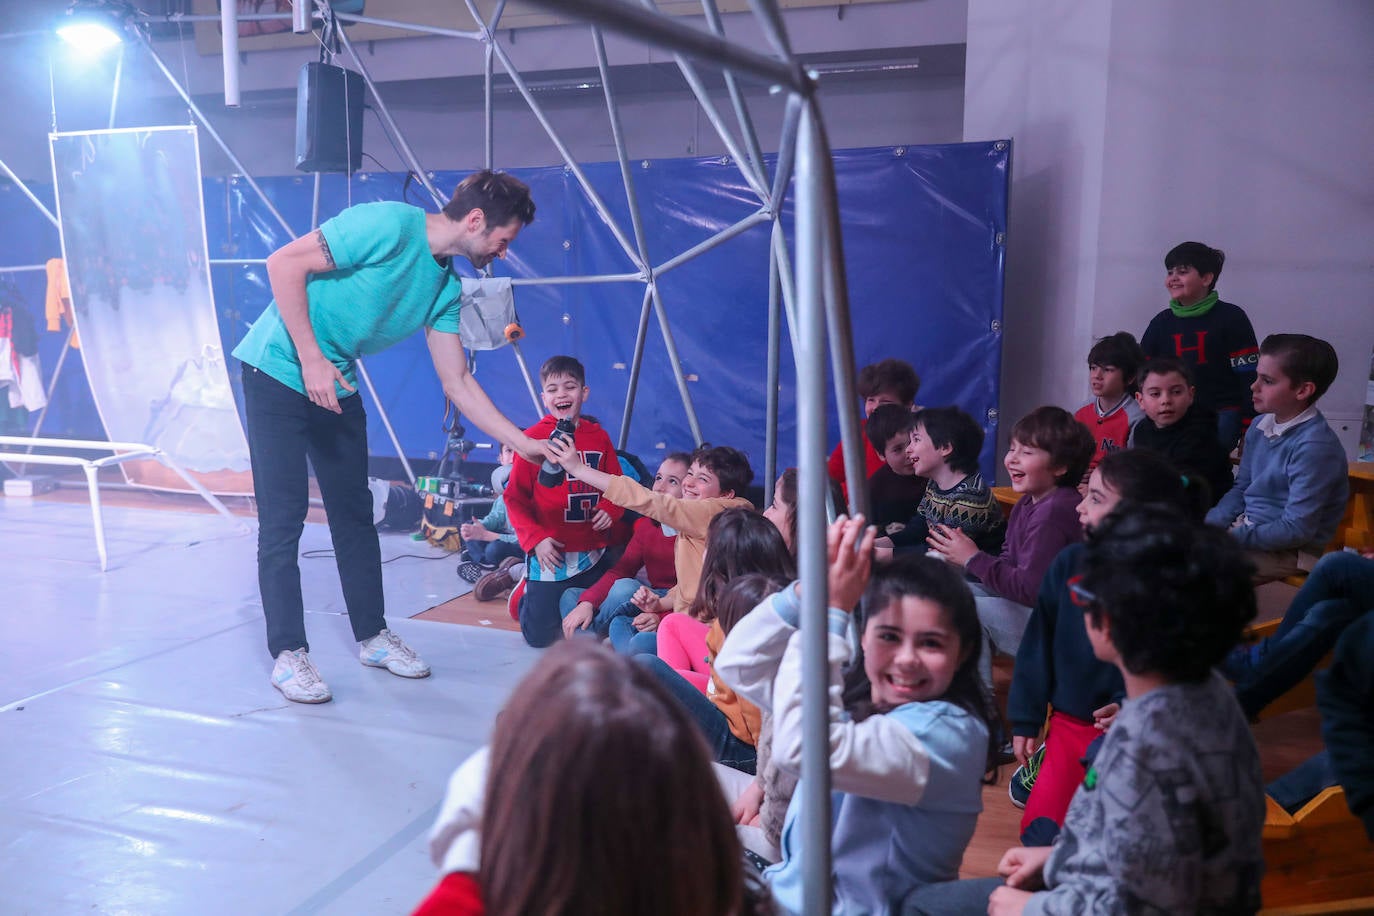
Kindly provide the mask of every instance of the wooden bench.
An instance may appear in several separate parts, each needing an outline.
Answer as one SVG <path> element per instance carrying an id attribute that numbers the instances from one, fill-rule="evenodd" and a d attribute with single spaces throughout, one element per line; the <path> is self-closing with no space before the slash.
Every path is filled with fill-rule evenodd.
<path id="1" fill-rule="evenodd" d="M 1361 822 L 1350 813 L 1343 789 L 1337 786 L 1325 790 L 1295 814 L 1289 815 L 1271 798 L 1267 798 L 1266 818 L 1263 830 L 1263 853 L 1267 868 L 1262 885 L 1263 901 L 1268 908 L 1314 904 L 1374 897 L 1374 844 L 1370 843 Z M 1343 912 L 1336 909 L 1307 912 Z"/>

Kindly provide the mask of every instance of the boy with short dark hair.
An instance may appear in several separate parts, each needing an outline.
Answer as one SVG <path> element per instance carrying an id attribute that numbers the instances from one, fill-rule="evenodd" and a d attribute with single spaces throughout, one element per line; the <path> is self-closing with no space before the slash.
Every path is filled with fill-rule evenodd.
<path id="1" fill-rule="evenodd" d="M 886 531 L 889 525 L 900 524 L 915 514 L 926 488 L 926 480 L 914 473 L 907 451 L 915 417 L 910 410 L 899 405 L 885 404 L 875 408 L 864 427 L 867 441 L 880 456 L 884 464 L 869 475 L 868 484 L 872 520 L 880 531 Z"/>
<path id="2" fill-rule="evenodd" d="M 903 529 L 877 541 L 879 548 L 894 548 L 898 553 L 924 548 L 931 529 L 943 525 L 962 530 L 981 550 L 995 551 L 1000 549 L 1005 529 L 1004 514 L 978 470 L 978 460 L 984 440 L 984 432 L 970 415 L 956 407 L 922 409 L 913 415 L 914 427 L 909 436 L 907 454 L 912 463 L 913 472 L 928 483 L 919 505 Z"/>
<path id="3" fill-rule="evenodd" d="M 1041 406 L 1022 418 L 1012 429 L 1010 447 L 1004 459 L 1014 490 L 1022 495 L 1009 516 L 1005 541 L 998 556 L 983 550 L 961 530 L 945 525 L 933 527 L 926 543 L 946 561 L 963 568 L 982 584 L 974 589 L 986 644 L 978 667 L 985 683 L 991 689 L 993 649 L 1015 656 L 1043 578 L 1054 558 L 1064 547 L 1083 539 L 1077 509 L 1080 499 L 1077 486 L 1096 447 L 1092 436 L 1070 413 L 1056 406 Z"/>
<path id="4" fill-rule="evenodd" d="M 511 598 L 527 643 L 539 649 L 562 639 L 562 618 L 558 608 L 562 592 L 571 587 L 587 588 L 596 582 L 608 564 L 604 561 L 610 528 L 623 512 L 618 506 L 602 503 L 600 491 L 560 474 L 557 483 L 550 486 L 540 479 L 540 466 L 517 456 L 504 494 L 509 519 L 528 558 L 524 580 Z M 540 369 L 541 396 L 548 415 L 526 431 L 530 439 L 550 439 L 559 421 L 570 420 L 576 425 L 570 445 L 587 463 L 608 475 L 621 476 L 621 469 L 608 433 L 594 421 L 580 415 L 589 392 L 582 363 L 570 356 L 556 356 L 547 360 Z"/>
<path id="5" fill-rule="evenodd" d="M 1069 808 L 1061 834 L 1051 847 L 1014 847 L 1004 855 L 997 871 L 1004 876 L 927 886 L 906 899 L 904 914 L 1244 913 L 1257 912 L 1264 866 L 1261 839 L 1266 807 L 1258 752 L 1248 725 L 1223 678 L 1212 670 L 1254 617 L 1256 607 L 1249 563 L 1234 543 L 1170 510 L 1140 508 L 1107 517 L 1089 538 L 1079 574 L 1068 585 L 1084 611 L 1086 628 L 1096 656 L 1120 669 L 1127 697 Z"/>
<path id="6" fill-rule="evenodd" d="M 1075 412 L 1074 417 L 1088 429 L 1096 443 L 1096 450 L 1086 472 L 1091 472 L 1106 454 L 1126 447 L 1132 430 L 1144 415 L 1134 397 L 1139 369 L 1146 359 L 1133 335 L 1123 331 L 1097 340 L 1088 355 L 1089 379 L 1093 397 Z"/>
<path id="7" fill-rule="evenodd" d="M 665 493 L 656 493 L 626 477 L 610 475 L 585 463 L 576 450 L 557 442 L 550 442 L 550 450 L 569 475 L 593 490 L 602 491 L 607 501 L 660 522 L 666 535 L 670 530 L 677 535 L 673 550 L 678 583 L 660 601 L 675 610 L 687 614 L 696 596 L 705 554 L 707 532 L 713 517 L 730 508 L 754 508 L 749 500 L 738 495 L 754 478 L 745 454 L 731 447 L 702 445 L 693 453 L 687 476 L 683 481 L 681 499 Z"/>
<path id="8" fill-rule="evenodd" d="M 1338 362 L 1334 348 L 1325 341 L 1303 334 L 1277 334 L 1266 337 L 1261 347 L 1257 377 L 1252 387 L 1254 408 L 1260 414 L 1247 433 L 1241 463 L 1233 486 L 1207 515 L 1207 523 L 1229 529 L 1258 568 L 1258 583 L 1284 578 L 1300 570 L 1310 570 L 1339 526 L 1348 496 L 1348 468 L 1343 446 L 1315 405 L 1337 376 Z"/>
<path id="9" fill-rule="evenodd" d="M 1150 361 L 1145 367 L 1136 397 L 1146 417 L 1135 426 L 1130 445 L 1163 454 L 1184 474 L 1198 475 L 1207 481 L 1211 491 L 1211 504 L 1215 504 L 1231 487 L 1234 481 L 1229 455 L 1216 436 L 1217 425 L 1214 411 L 1196 403 L 1192 375 L 1186 364 L 1174 358 L 1164 357 Z"/>
<path id="10" fill-rule="evenodd" d="M 864 402 L 864 417 L 868 417 L 880 406 L 886 404 L 898 405 L 910 411 L 913 407 L 920 385 L 920 377 L 910 364 L 902 360 L 890 358 L 861 368 L 856 385 L 857 392 Z M 843 443 L 839 443 L 831 455 L 827 466 L 830 477 L 840 485 L 843 493 L 847 496 Z M 882 457 L 865 441 L 866 463 L 864 477 L 869 477 L 882 465 Z M 860 434 L 863 434 L 866 422 L 861 422 Z"/>
<path id="11" fill-rule="evenodd" d="M 1218 414 L 1218 439 L 1228 453 L 1234 448 L 1245 424 L 1254 416 L 1248 389 L 1254 377 L 1258 354 L 1255 332 L 1246 313 L 1236 305 L 1219 300 L 1215 288 L 1225 261 L 1225 253 L 1199 242 L 1183 242 L 1165 255 L 1166 289 L 1170 296 L 1169 307 L 1154 316 L 1139 343 L 1147 359 L 1168 356 L 1184 360 L 1193 370 L 1199 403 Z"/>

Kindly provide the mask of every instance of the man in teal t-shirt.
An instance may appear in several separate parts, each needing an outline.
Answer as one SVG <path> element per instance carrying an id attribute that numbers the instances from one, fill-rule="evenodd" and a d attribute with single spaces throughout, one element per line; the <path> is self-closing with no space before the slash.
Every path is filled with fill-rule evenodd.
<path id="1" fill-rule="evenodd" d="M 326 511 L 347 609 L 362 663 L 405 677 L 426 677 L 430 667 L 385 626 L 379 546 L 367 481 L 368 452 L 364 406 L 356 391 L 355 360 L 394 344 L 423 328 L 444 394 L 484 432 L 533 461 L 545 460 L 544 444 L 533 441 L 499 412 L 468 370 L 459 330 L 461 280 L 450 269 L 451 257 L 465 256 L 478 271 L 500 256 L 535 214 L 527 185 L 508 175 L 482 171 L 465 178 L 441 213 L 433 214 L 400 202 L 376 202 L 350 207 L 309 234 L 278 249 L 266 260 L 273 301 L 232 353 L 242 362 L 247 429 L 259 517 L 258 572 L 270 652 L 275 660 L 271 682 L 292 702 L 327 702 L 332 696 L 308 656 L 297 554 L 308 503 L 307 457 L 314 470 Z"/>

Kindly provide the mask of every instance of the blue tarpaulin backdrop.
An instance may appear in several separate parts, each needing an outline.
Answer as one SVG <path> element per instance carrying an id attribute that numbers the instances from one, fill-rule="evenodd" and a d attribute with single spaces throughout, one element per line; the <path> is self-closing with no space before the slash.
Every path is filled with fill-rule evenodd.
<path id="1" fill-rule="evenodd" d="M 857 365 L 895 356 L 911 361 L 923 378 L 918 404 L 957 404 L 975 416 L 988 432 L 982 463 L 986 476 L 993 471 L 1000 365 L 1002 293 L 1010 144 L 995 142 L 837 151 L 835 157 Z M 763 469 L 769 226 L 763 223 L 661 277 L 660 287 L 704 437 L 747 450 L 758 473 Z M 550 354 L 569 353 L 585 363 L 592 394 L 585 409 L 618 435 L 644 287 L 637 283 L 517 287 L 516 304 L 528 335 L 522 345 L 533 372 Z M 713 158 L 646 161 L 633 170 L 652 263 L 659 264 L 746 217 L 760 206 L 733 164 Z M 518 277 L 629 273 L 634 267 L 566 168 L 513 170 L 532 187 L 538 214 L 494 272 Z M 407 456 L 422 458 L 443 448 L 443 398 L 420 335 L 366 362 Z M 244 180 L 211 177 L 203 182 L 210 258 L 262 258 L 289 238 Z M 691 435 L 656 322 L 651 323 L 628 444 L 652 466 L 663 452 L 691 447 Z M 215 266 L 214 293 L 226 353 L 271 300 L 263 266 Z M 14 186 L 0 185 L 0 225 L 5 227 L 4 265 L 37 264 L 60 253 L 56 231 Z M 367 173 L 346 182 L 341 174 L 324 176 L 320 213 L 324 219 L 352 203 L 403 198 L 430 209 L 425 192 L 394 174 Z M 68 358 L 43 434 L 103 437 L 78 358 Z M 537 420 L 511 352 L 481 353 L 477 375 L 498 406 L 521 425 Z M 308 231 L 313 185 L 310 175 L 259 179 L 259 183 L 298 234 Z M 784 331 L 779 466 L 795 463 L 795 381 L 790 349 Z M 588 164 L 584 170 L 627 236 L 631 228 L 618 164 Z M 16 273 L 11 288 L 41 318 L 45 282 L 41 273 Z M 394 454 L 370 402 L 372 454 Z M 52 371 L 63 336 L 43 334 L 44 372 Z M 454 187 L 463 173 L 439 172 L 433 181 L 444 193 Z M 51 187 L 30 186 L 51 207 Z M 831 442 L 838 442 L 838 426 L 831 405 Z"/>

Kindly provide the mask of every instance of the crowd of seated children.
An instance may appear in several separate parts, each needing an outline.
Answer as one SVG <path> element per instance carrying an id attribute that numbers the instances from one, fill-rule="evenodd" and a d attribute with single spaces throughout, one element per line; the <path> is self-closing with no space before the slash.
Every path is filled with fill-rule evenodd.
<path id="1" fill-rule="evenodd" d="M 856 381 L 857 394 L 863 399 L 864 418 L 868 418 L 877 407 L 886 404 L 897 405 L 909 411 L 913 409 L 920 384 L 920 377 L 910 364 L 902 360 L 889 358 L 862 368 Z M 829 476 L 841 487 L 842 495 L 848 498 L 842 442 L 835 448 L 828 461 Z M 864 430 L 865 422 L 860 429 L 866 463 L 862 477 L 866 479 L 882 466 L 882 458 L 867 440 Z"/>
<path id="2" fill-rule="evenodd" d="M 511 594 L 523 635 L 529 645 L 543 648 L 562 638 L 559 604 L 564 590 L 594 585 L 609 564 L 605 556 L 611 527 L 624 511 L 617 505 L 602 501 L 600 491 L 564 476 L 555 486 L 539 482 L 540 468 L 522 457 L 516 457 L 504 496 L 508 515 L 527 557 L 525 577 Z M 614 449 L 605 429 L 580 413 L 589 393 L 582 364 L 570 356 L 555 356 L 547 360 L 540 368 L 541 396 L 548 415 L 525 432 L 532 439 L 547 440 L 560 419 L 573 421 L 577 427 L 568 448 L 585 456 L 585 461 L 609 477 L 622 475 Z"/>
<path id="3" fill-rule="evenodd" d="M 914 473 L 908 451 L 914 415 L 910 409 L 896 405 L 884 404 L 874 409 L 867 419 L 864 432 L 868 442 L 881 457 L 883 464 L 868 477 L 868 494 L 873 522 L 880 532 L 886 533 L 890 526 L 901 524 L 916 514 L 926 487 L 926 479 Z"/>
<path id="4" fill-rule="evenodd" d="M 1183 242 L 1165 254 L 1166 289 L 1170 297 L 1169 307 L 1158 313 L 1149 323 L 1140 343 L 1147 360 L 1167 356 L 1183 360 L 1191 367 L 1197 390 L 1197 402 L 1206 409 L 1217 411 L 1218 439 L 1228 454 L 1234 448 L 1253 412 L 1249 388 L 1254 379 L 1258 353 L 1255 333 L 1246 313 L 1236 305 L 1219 300 L 1215 289 L 1225 261 L 1225 253 L 1199 242 Z"/>
<path id="5" fill-rule="evenodd" d="M 978 580 L 975 595 L 984 633 L 983 652 L 978 664 L 985 686 L 992 688 L 992 650 L 1015 656 L 1042 581 L 1054 557 L 1065 547 L 1083 538 L 1076 510 L 1080 499 L 1077 487 L 1096 447 L 1092 435 L 1067 412 L 1060 407 L 1043 406 L 1032 411 L 1014 425 L 1004 462 L 1014 490 L 1022 495 L 1009 516 L 1005 541 L 999 555 L 984 551 L 962 531 L 944 524 L 931 529 L 927 543 L 944 561 L 963 569 Z"/>
<path id="6" fill-rule="evenodd" d="M 656 631 L 663 616 L 672 608 L 661 608 L 658 601 L 677 583 L 674 559 L 675 534 L 665 531 L 661 522 L 642 516 L 634 522 L 631 537 L 619 559 L 597 582 L 588 588 L 568 588 L 559 600 L 564 637 L 570 637 L 581 630 L 609 640 L 617 651 L 628 652 L 630 639 L 637 633 Z M 677 452 L 664 457 L 653 479 L 652 492 L 682 498 L 682 484 L 691 463 L 690 454 Z M 633 600 L 643 590 L 649 591 L 653 599 L 647 610 Z M 637 578 L 642 569 L 646 582 Z"/>
<path id="7" fill-rule="evenodd" d="M 915 474 L 928 483 L 914 514 L 905 520 L 904 526 L 876 540 L 879 559 L 886 559 L 888 551 L 907 552 L 918 550 L 924 553 L 931 530 L 942 526 L 962 531 L 981 550 L 991 553 L 1000 550 L 1005 533 L 1005 521 L 1002 510 L 977 468 L 985 433 L 970 415 L 955 407 L 923 408 L 914 414 L 906 450 Z"/>
<path id="8" fill-rule="evenodd" d="M 680 498 L 664 493 L 657 493 L 623 476 L 608 474 L 587 464 L 574 448 L 564 443 L 550 442 L 549 449 L 570 477 L 603 494 L 610 503 L 656 520 L 675 534 L 674 557 L 677 584 L 662 597 L 639 592 L 633 600 L 643 609 L 651 609 L 656 601 L 658 609 L 688 612 L 695 597 L 703 563 L 709 525 L 715 516 L 730 508 L 752 508 L 752 502 L 740 495 L 753 479 L 753 473 L 744 454 L 727 446 L 701 446 L 692 455 Z M 657 632 L 645 631 L 633 636 L 628 647 L 631 654 L 655 653 Z"/>
<path id="9" fill-rule="evenodd" d="M 430 838 L 431 855 L 442 874 L 439 883 L 414 911 L 415 916 L 526 916 L 530 914 L 603 914 L 607 916 L 764 916 L 774 911 L 765 889 L 745 863 L 726 802 L 717 787 L 705 744 L 684 709 L 644 670 L 590 640 L 572 640 L 550 650 L 513 691 L 496 723 L 489 747 L 480 750 L 455 770 Z"/>
<path id="10" fill-rule="evenodd" d="M 955 877 L 981 808 L 982 777 L 991 768 L 993 711 L 976 673 L 981 632 L 969 587 L 946 565 L 922 556 L 904 557 L 870 575 L 874 531 L 863 518 L 840 517 L 828 531 L 829 576 L 830 763 L 832 778 L 832 912 L 884 914 L 913 887 Z M 773 715 L 775 760 L 784 768 L 799 773 L 802 748 L 801 699 L 802 660 L 797 586 L 787 586 L 744 617 L 731 632 L 715 663 L 722 679 Z M 791 801 L 781 836 L 781 860 L 764 872 L 778 906 L 788 914 L 802 910 L 802 832 L 798 819 L 804 781 Z M 857 614 L 861 653 L 850 670 L 867 682 L 859 701 L 846 710 L 842 705 L 843 669 L 851 659 L 850 618 Z"/>
<path id="11" fill-rule="evenodd" d="M 483 575 L 495 570 L 504 563 L 508 566 L 523 559 L 524 554 L 508 518 L 504 500 L 504 490 L 509 480 L 515 452 L 508 446 L 502 443 L 499 454 L 499 464 L 490 477 L 494 499 L 489 511 L 481 520 L 473 519 L 460 525 L 463 548 L 457 574 L 467 582 L 476 583 Z"/>
<path id="12" fill-rule="evenodd" d="M 1127 697 L 1071 803 L 1060 834 L 1051 847 L 1015 847 L 1004 855 L 995 877 L 924 887 L 908 897 L 906 914 L 1255 913 L 1259 907 L 1263 860 L 1260 841 L 1265 812 L 1259 755 L 1248 726 L 1223 678 L 1212 670 L 1236 641 L 1256 611 L 1251 565 L 1233 539 L 1164 508 L 1140 507 L 1110 514 L 1090 534 L 1077 576 L 1068 582 L 1083 611 L 1085 628 L 1096 657 L 1119 668 Z"/>
<path id="13" fill-rule="evenodd" d="M 1181 361 L 1168 356 L 1150 361 L 1143 370 L 1138 396 L 1146 418 L 1136 425 L 1130 444 L 1134 447 L 1155 451 L 1166 457 L 1184 473 L 1204 477 L 1216 502 L 1233 486 L 1234 479 L 1229 454 L 1217 439 L 1217 424 L 1215 412 L 1197 403 L 1190 369 Z"/>
<path id="14" fill-rule="evenodd" d="M 1136 383 L 1140 369 L 1145 360 L 1143 352 L 1133 335 L 1123 331 L 1097 340 L 1088 355 L 1089 381 L 1092 397 L 1075 412 L 1074 417 L 1087 428 L 1095 440 L 1096 449 L 1088 468 L 1089 474 L 1108 453 L 1127 447 L 1132 430 L 1144 415 L 1135 398 Z"/>
<path id="15" fill-rule="evenodd" d="M 1020 765 L 1010 778 L 1008 790 L 1014 804 L 1024 808 L 1020 828 L 1023 845 L 1048 845 L 1058 832 L 1075 790 L 1085 776 L 1084 758 L 1116 714 L 1125 691 L 1118 668 L 1097 658 L 1085 628 L 1082 608 L 1074 601 L 1069 585 L 1080 564 L 1085 546 L 1073 543 L 1058 553 L 1046 574 L 1017 653 L 1007 705 L 1015 758 Z M 1109 513 L 1146 505 L 1170 506 L 1199 525 L 1210 500 L 1205 484 L 1189 480 L 1159 454 L 1135 449 L 1110 452 L 1090 475 L 1087 491 L 1077 509 L 1083 529 L 1089 536 Z"/>
<path id="16" fill-rule="evenodd" d="M 730 584 L 740 576 L 755 573 L 786 581 L 791 579 L 795 564 L 781 533 L 771 520 L 749 509 L 738 508 L 727 510 L 714 518 L 708 530 L 707 547 L 697 591 L 687 613 L 671 615 L 660 624 L 656 655 L 663 664 L 705 694 L 712 692 L 707 637 L 718 617 L 717 609 L 722 595 Z"/>
<path id="17" fill-rule="evenodd" d="M 1233 537 L 1246 549 L 1257 568 L 1257 583 L 1279 579 L 1310 569 L 1336 531 L 1345 510 L 1348 494 L 1348 463 L 1341 443 L 1315 405 L 1337 376 L 1337 354 L 1328 342 L 1303 334 L 1273 334 L 1262 342 L 1252 401 L 1258 415 L 1246 435 L 1241 461 L 1234 484 L 1206 517 L 1209 524 L 1229 529 Z"/>

